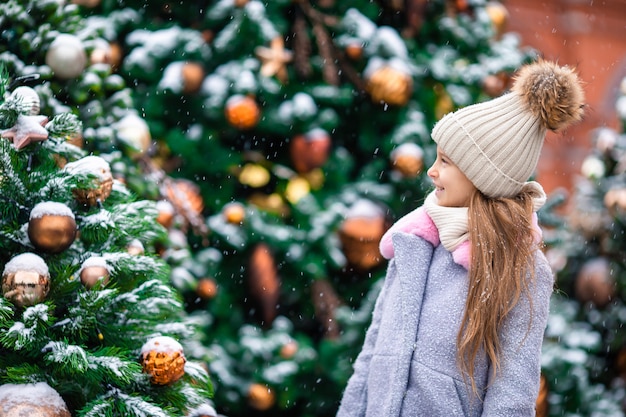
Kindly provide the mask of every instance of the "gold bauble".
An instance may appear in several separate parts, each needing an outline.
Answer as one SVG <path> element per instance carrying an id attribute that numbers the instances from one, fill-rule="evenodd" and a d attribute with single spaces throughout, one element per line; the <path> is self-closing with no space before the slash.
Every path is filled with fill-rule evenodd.
<path id="1" fill-rule="evenodd" d="M 288 360 L 292 359 L 297 353 L 299 349 L 299 343 L 294 340 L 290 340 L 287 342 L 282 346 L 281 346 L 279 354 L 283 359 Z"/>
<path id="2" fill-rule="evenodd" d="M 199 91 L 202 85 L 205 75 L 204 67 L 200 64 L 195 62 L 188 62 L 182 65 L 181 72 L 183 88 L 183 93 L 187 94 L 191 94 L 195 93 Z"/>
<path id="3" fill-rule="evenodd" d="M 63 169 L 65 171 L 72 174 L 90 174 L 95 177 L 92 183 L 93 188 L 76 189 L 72 190 L 75 197 L 82 204 L 92 207 L 104 202 L 108 198 L 112 191 L 113 185 L 113 178 L 109 164 L 102 157 L 91 155 L 73 162 L 67 163 Z"/>
<path id="4" fill-rule="evenodd" d="M 261 113 L 260 108 L 255 99 L 249 96 L 239 95 L 234 95 L 227 100 L 225 107 L 225 117 L 229 124 L 238 129 L 243 130 L 247 130 L 256 126 L 260 119 Z"/>
<path id="5" fill-rule="evenodd" d="M 343 252 L 349 264 L 358 270 L 365 271 L 378 266 L 382 261 L 382 257 L 379 250 L 379 242 L 387 228 L 387 222 L 381 209 L 372 202 L 366 201 L 361 201 L 353 206 L 341 226 L 339 232 L 339 236 Z"/>
<path id="6" fill-rule="evenodd" d="M 393 168 L 406 178 L 415 178 L 422 172 L 424 165 L 422 148 L 415 144 L 411 143 L 405 143 L 393 150 L 390 156 Z"/>
<path id="7" fill-rule="evenodd" d="M 604 197 L 604 205 L 608 208 L 610 215 L 616 215 L 626 213 L 626 188 L 615 188 L 615 189 L 608 190 Z"/>
<path id="8" fill-rule="evenodd" d="M 509 18 L 509 13 L 505 6 L 501 3 L 497 1 L 490 1 L 486 4 L 485 9 L 489 16 L 493 26 L 496 38 L 498 38 L 502 36 L 506 30 Z"/>
<path id="9" fill-rule="evenodd" d="M 109 267 L 103 257 L 93 256 L 84 261 L 78 273 L 82 284 L 88 289 L 92 288 L 99 282 L 103 283 L 100 285 L 105 285 L 109 282 L 110 274 Z"/>
<path id="10" fill-rule="evenodd" d="M 70 246 L 74 242 L 77 232 L 77 226 L 73 212 L 64 204 L 56 202 L 45 202 L 37 204 L 31 211 L 27 232 L 30 241 L 37 250 L 48 253 L 54 254 L 62 252 Z"/>
<path id="11" fill-rule="evenodd" d="M 613 271 L 608 260 L 602 257 L 589 259 L 581 268 L 576 278 L 575 285 L 575 291 L 576 297 L 582 304 L 590 303 L 599 308 L 604 308 L 615 298 L 615 294 L 617 290 Z"/>
<path id="12" fill-rule="evenodd" d="M 366 90 L 370 95 L 373 102 L 378 103 L 384 103 L 390 105 L 401 106 L 406 104 L 409 100 L 413 91 L 413 81 L 410 75 L 405 72 L 390 66 L 384 66 L 373 71 L 366 81 Z"/>
<path id="13" fill-rule="evenodd" d="M 253 408 L 260 411 L 265 411 L 273 407 L 275 403 L 275 395 L 272 389 L 265 385 L 257 383 L 252 383 L 249 388 L 247 397 L 249 405 Z"/>
<path id="14" fill-rule="evenodd" d="M 166 336 L 159 336 L 151 339 L 142 346 L 141 353 L 141 360 L 143 372 L 149 374 L 151 383 L 155 385 L 169 385 L 179 380 L 184 374 L 184 368 L 186 361 L 182 347 L 177 341 L 170 337 Z"/>
<path id="15" fill-rule="evenodd" d="M 127 244 L 126 249 L 128 254 L 139 256 L 144 255 L 145 251 L 144 245 L 143 245 L 141 241 L 137 239 L 133 239 Z"/>
<path id="16" fill-rule="evenodd" d="M 0 386 L 0 415 L 3 417 L 72 417 L 64 400 L 54 389 L 44 382 L 39 383 L 23 384 L 5 384 Z"/>
<path id="17" fill-rule="evenodd" d="M 23 253 L 12 258 L 5 266 L 2 277 L 2 290 L 4 297 L 8 299 L 16 305 L 20 307 L 25 307 L 34 305 L 44 301 L 49 291 L 50 285 L 50 276 L 48 267 L 43 259 L 37 255 L 32 253 Z"/>
<path id="18" fill-rule="evenodd" d="M 242 224 L 244 220 L 246 215 L 246 211 L 245 207 L 242 203 L 238 202 L 230 202 L 223 207 L 222 212 L 223 217 L 226 222 L 231 224 L 240 225 Z"/>
<path id="19" fill-rule="evenodd" d="M 176 212 L 174 207 L 172 203 L 166 200 L 159 200 L 156 204 L 156 206 L 158 213 L 156 220 L 157 222 L 167 229 L 169 229 L 173 224 Z"/>

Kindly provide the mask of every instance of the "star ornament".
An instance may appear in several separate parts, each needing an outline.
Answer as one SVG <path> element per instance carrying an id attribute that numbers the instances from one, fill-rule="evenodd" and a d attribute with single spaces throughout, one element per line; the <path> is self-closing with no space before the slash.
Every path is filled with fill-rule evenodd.
<path id="1" fill-rule="evenodd" d="M 19 150 L 34 142 L 41 142 L 47 140 L 49 134 L 45 126 L 49 120 L 46 116 L 38 115 L 28 116 L 20 114 L 14 126 L 8 129 L 4 130 L 0 133 L 1 137 L 8 139 L 13 143 L 14 148 Z"/>
<path id="2" fill-rule="evenodd" d="M 292 61 L 293 55 L 291 51 L 285 50 L 283 37 L 279 36 L 273 39 L 270 43 L 270 48 L 261 46 L 255 48 L 255 52 L 261 63 L 261 68 L 260 72 L 262 76 L 270 77 L 275 75 L 278 80 L 285 83 L 288 79 L 286 64 Z"/>

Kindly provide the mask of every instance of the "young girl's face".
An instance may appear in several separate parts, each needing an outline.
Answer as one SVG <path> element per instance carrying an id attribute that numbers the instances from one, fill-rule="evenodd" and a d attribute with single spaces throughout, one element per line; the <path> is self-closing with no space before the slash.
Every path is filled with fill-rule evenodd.
<path id="1" fill-rule="evenodd" d="M 426 173 L 432 180 L 436 188 L 435 192 L 439 206 L 452 207 L 465 207 L 469 206 L 470 197 L 475 190 L 475 186 L 471 182 L 455 164 L 438 147 L 436 160 Z"/>

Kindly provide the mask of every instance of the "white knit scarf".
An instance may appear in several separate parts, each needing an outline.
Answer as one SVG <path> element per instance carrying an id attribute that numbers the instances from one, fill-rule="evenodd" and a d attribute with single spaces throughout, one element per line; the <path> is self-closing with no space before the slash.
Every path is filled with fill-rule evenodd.
<path id="1" fill-rule="evenodd" d="M 438 230 L 441 243 L 448 251 L 452 252 L 465 241 L 469 238 L 468 217 L 468 207 L 445 207 L 439 205 L 434 190 L 427 197 L 424 203 L 424 209 L 434 223 Z M 527 191 L 531 191 L 533 195 L 533 211 L 536 212 L 545 204 L 547 197 L 541 185 L 535 181 L 525 182 L 522 190 Z"/>

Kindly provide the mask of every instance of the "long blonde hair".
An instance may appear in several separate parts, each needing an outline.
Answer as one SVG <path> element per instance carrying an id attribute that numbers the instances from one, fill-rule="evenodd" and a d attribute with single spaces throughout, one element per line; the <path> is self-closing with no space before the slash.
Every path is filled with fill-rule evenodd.
<path id="1" fill-rule="evenodd" d="M 527 291 L 534 278 L 534 251 L 537 245 L 533 237 L 532 222 L 532 193 L 524 191 L 512 198 L 489 198 L 476 189 L 471 198 L 468 217 L 469 237 L 471 244 L 471 258 L 469 270 L 469 287 L 462 324 L 457 337 L 458 355 L 461 370 L 470 380 L 473 391 L 478 394 L 474 376 L 475 361 L 478 354 L 484 352 L 491 364 L 494 377 L 499 369 L 501 350 L 499 332 L 507 315 Z"/>

